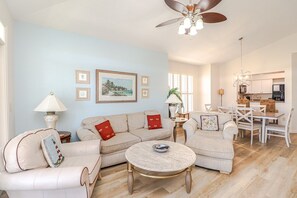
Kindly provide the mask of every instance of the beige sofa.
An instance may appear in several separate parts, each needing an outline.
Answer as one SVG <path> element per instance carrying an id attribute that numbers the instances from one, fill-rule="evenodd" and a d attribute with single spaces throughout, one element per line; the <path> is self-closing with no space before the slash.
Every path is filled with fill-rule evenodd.
<path id="1" fill-rule="evenodd" d="M 227 173 L 229 174 L 232 170 L 234 154 L 233 143 L 233 139 L 234 135 L 238 133 L 238 129 L 230 114 L 207 112 L 190 112 L 190 118 L 183 126 L 185 132 L 186 138 L 186 145 L 192 149 L 196 154 L 197 158 L 195 164 L 199 166 L 211 169 L 218 170 L 223 173 Z M 217 115 L 219 123 L 219 131 L 205 131 L 201 130 L 201 125 L 200 116 L 203 115 Z"/>
<path id="2" fill-rule="evenodd" d="M 28 131 L 17 136 L 8 142 L 0 155 L 0 190 L 5 190 L 10 198 L 19 198 L 28 197 L 32 198 L 49 197 L 56 197 L 87 198 L 91 197 L 100 169 L 101 163 L 100 150 L 100 141 L 96 140 L 85 142 L 80 142 L 61 144 L 59 136 L 56 130 L 52 129 L 38 129 L 40 130 Z M 65 158 L 59 167 L 55 168 L 50 168 L 45 159 L 41 147 L 41 139 L 51 134 L 55 136 L 58 145 Z"/>
<path id="3" fill-rule="evenodd" d="M 168 140 L 172 137 L 174 125 L 174 122 L 169 119 L 162 119 L 162 124 L 163 128 L 160 129 L 148 130 L 147 126 L 146 115 L 150 115 L 159 114 L 158 111 L 151 110 L 149 111 L 127 114 L 104 116 L 90 117 L 83 120 L 81 124 L 82 126 L 77 132 L 78 137 L 82 141 L 101 139 L 101 148 L 100 150 L 102 158 L 102 168 L 121 163 L 126 162 L 125 151 L 131 146 L 135 144 L 143 141 L 156 140 Z M 110 139 L 105 141 L 103 140 L 94 126 L 106 120 L 109 120 L 114 131 L 115 131 L 116 135 Z"/>

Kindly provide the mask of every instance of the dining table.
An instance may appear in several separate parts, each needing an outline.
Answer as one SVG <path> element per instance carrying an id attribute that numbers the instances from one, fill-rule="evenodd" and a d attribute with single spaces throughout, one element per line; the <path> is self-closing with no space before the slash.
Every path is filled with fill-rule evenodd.
<path id="1" fill-rule="evenodd" d="M 267 121 L 272 120 L 279 120 L 277 119 L 285 114 L 283 113 L 279 113 L 281 112 L 276 113 L 272 112 L 264 112 L 266 113 L 262 112 L 256 111 L 254 112 L 253 113 L 253 118 L 261 119 L 262 123 L 261 125 L 262 129 L 261 132 L 262 130 L 261 137 L 261 143 L 266 143 L 265 140 L 265 128 Z"/>

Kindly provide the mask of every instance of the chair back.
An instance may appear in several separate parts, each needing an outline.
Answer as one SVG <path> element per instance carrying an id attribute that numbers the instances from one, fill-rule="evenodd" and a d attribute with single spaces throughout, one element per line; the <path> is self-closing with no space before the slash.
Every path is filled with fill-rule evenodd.
<path id="1" fill-rule="evenodd" d="M 212 110 L 212 105 L 210 104 L 205 104 L 205 110 L 208 112 Z"/>
<path id="2" fill-rule="evenodd" d="M 287 119 L 285 128 L 286 132 L 289 132 L 289 130 L 291 119 L 294 109 L 295 108 L 291 108 L 290 112 Z"/>
<path id="3" fill-rule="evenodd" d="M 266 112 L 274 112 L 272 113 L 276 112 L 275 101 L 276 100 L 270 99 L 261 99 L 260 101 L 260 105 L 265 105 L 266 107 Z"/>
<path id="4" fill-rule="evenodd" d="M 250 105 L 251 108 L 255 111 L 261 112 L 262 113 L 266 113 L 266 105 Z"/>
<path id="5" fill-rule="evenodd" d="M 236 109 L 236 123 L 239 129 L 249 129 L 249 130 L 253 128 L 253 109 L 248 107 L 239 107 L 237 108 Z"/>
<path id="6" fill-rule="evenodd" d="M 243 108 L 247 107 L 247 105 L 245 104 L 237 104 L 236 107 Z"/>
<path id="7" fill-rule="evenodd" d="M 218 109 L 219 114 L 220 113 L 224 113 L 232 115 L 232 118 L 235 118 L 235 114 L 234 109 L 233 107 L 227 107 L 219 106 Z"/>

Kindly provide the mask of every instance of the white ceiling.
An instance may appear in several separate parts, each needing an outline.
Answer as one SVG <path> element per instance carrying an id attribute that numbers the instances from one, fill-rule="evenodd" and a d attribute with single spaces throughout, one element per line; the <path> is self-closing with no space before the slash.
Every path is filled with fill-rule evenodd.
<path id="1" fill-rule="evenodd" d="M 160 23 L 169 19 L 175 18 L 181 15 L 167 7 L 163 0 L 151 0 L 147 1 L 135 0 L 21 0 L 6 0 L 10 10 L 15 19 L 53 28 L 97 37 L 101 39 L 105 39 L 151 49 L 168 53 L 169 59 L 196 64 L 207 64 L 227 61 L 240 56 L 240 43 L 237 38 L 244 36 L 243 48 L 245 54 L 291 34 L 297 32 L 297 0 L 224 0 L 217 6 L 210 11 L 218 12 L 224 14 L 229 20 L 218 24 L 205 24 L 205 28 L 194 37 L 177 34 L 178 23 L 157 29 L 155 26 Z M 181 3 L 187 4 L 188 0 L 180 0 Z"/>

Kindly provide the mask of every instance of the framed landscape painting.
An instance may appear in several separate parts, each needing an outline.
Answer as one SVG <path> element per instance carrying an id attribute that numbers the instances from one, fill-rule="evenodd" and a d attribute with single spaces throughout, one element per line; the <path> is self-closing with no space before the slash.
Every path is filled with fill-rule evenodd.
<path id="1" fill-rule="evenodd" d="M 116 71 L 101 70 L 97 69 L 96 72 L 96 103 L 101 103 L 124 102 L 136 102 L 137 100 L 137 74 L 135 73 L 118 72 Z"/>

